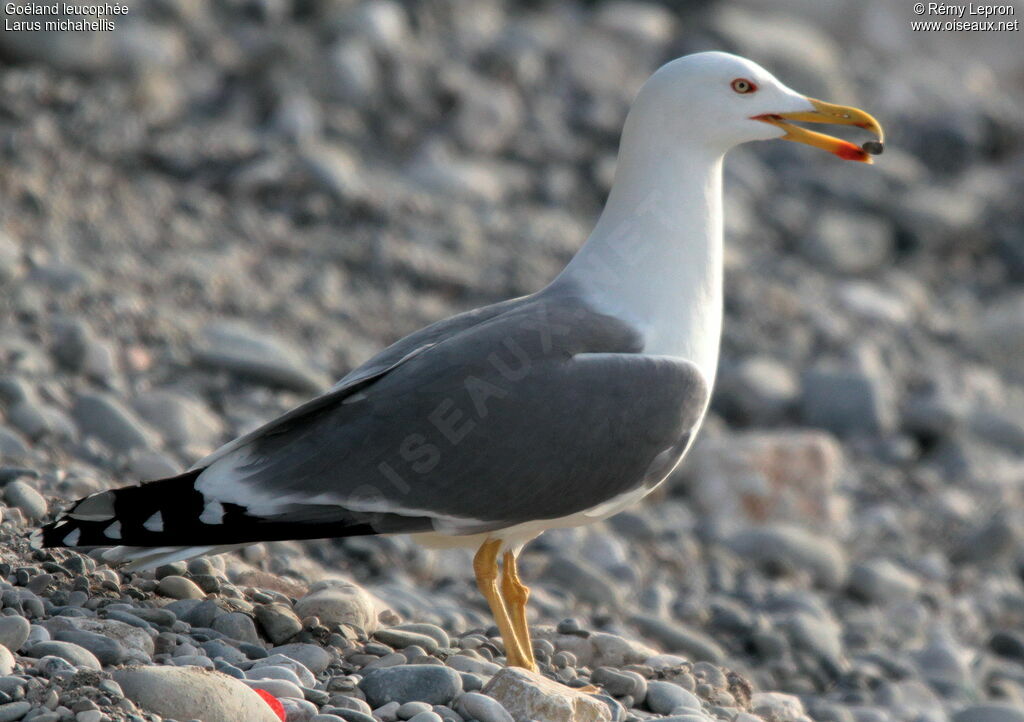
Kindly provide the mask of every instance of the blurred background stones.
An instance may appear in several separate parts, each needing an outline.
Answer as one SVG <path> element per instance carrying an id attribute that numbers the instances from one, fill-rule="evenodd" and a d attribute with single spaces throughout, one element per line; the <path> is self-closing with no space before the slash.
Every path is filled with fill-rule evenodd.
<path id="1" fill-rule="evenodd" d="M 183 470 L 220 444 L 312 396 L 385 344 L 451 313 L 538 289 L 553 277 L 587 237 L 612 179 L 618 133 L 636 88 L 661 62 L 688 52 L 721 48 L 752 57 L 800 92 L 869 109 L 889 131 L 886 153 L 868 168 L 793 144 L 759 143 L 737 149 L 726 162 L 727 300 L 723 352 L 712 413 L 688 460 L 647 503 L 592 528 L 552 531 L 527 548 L 523 558 L 547 672 L 561 680 L 604 684 L 610 719 L 879 721 L 1019 720 L 1024 699 L 1024 381 L 1024 204 L 1024 61 L 1018 33 L 913 33 L 910 5 L 889 0 L 661 3 L 625 1 L 500 3 L 495 0 L 187 2 L 135 2 L 114 33 L 0 33 L 0 483 L 3 487 L 0 643 L 19 656 L 0 660 L 0 715 L 49 720 L 129 719 L 128 685 L 85 693 L 61 681 L 77 669 L 129 660 L 216 667 L 242 683 L 216 692 L 244 701 L 247 685 L 284 692 L 294 719 L 366 719 L 368 674 L 406 665 L 420 705 L 438 687 L 452 698 L 423 707 L 380 706 L 377 719 L 506 718 L 478 698 L 483 688 L 517 690 L 520 680 L 494 681 L 494 639 L 463 553 L 424 551 L 402 538 L 272 543 L 131 578 L 76 555 L 31 556 L 20 539 L 33 524 L 79 494 Z M 304 665 L 268 675 L 250 668 L 267 652 Z M 459 674 L 436 680 L 419 668 L 444 661 Z M 190 680 L 142 674 L 145 691 Z M 544 689 L 528 686 L 523 698 L 544 700 Z M 137 641 L 114 623 L 148 631 Z"/>

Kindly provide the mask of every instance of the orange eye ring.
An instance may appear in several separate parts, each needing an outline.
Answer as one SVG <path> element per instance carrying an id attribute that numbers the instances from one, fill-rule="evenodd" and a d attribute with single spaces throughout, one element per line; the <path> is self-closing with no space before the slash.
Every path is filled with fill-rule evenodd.
<path id="1" fill-rule="evenodd" d="M 757 89 L 757 85 L 752 81 L 745 78 L 736 78 L 731 83 L 731 87 L 733 91 L 739 94 L 747 94 L 755 92 Z"/>

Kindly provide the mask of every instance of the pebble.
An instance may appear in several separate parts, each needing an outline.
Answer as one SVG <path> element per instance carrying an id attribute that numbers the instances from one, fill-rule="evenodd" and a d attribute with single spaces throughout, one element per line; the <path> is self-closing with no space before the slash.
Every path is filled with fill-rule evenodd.
<path id="1" fill-rule="evenodd" d="M 367 632 L 374 632 L 378 626 L 373 600 L 366 591 L 355 585 L 337 582 L 314 587 L 310 593 L 296 602 L 294 612 L 300 618 L 315 616 L 325 623 L 340 624 L 350 624 Z"/>
<path id="2" fill-rule="evenodd" d="M 111 671 L 112 677 L 122 688 L 125 696 L 141 708 L 149 712 L 177 719 L 201 719 L 205 722 L 237 722 L 242 719 L 252 722 L 280 722 L 269 706 L 254 692 L 238 681 L 228 676 L 191 667 L 174 667 L 140 666 Z"/>
<path id="3" fill-rule="evenodd" d="M 848 572 L 847 560 L 841 548 L 833 541 L 810 533 L 796 526 L 779 524 L 740 530 L 729 539 L 728 543 L 734 552 L 750 562 L 771 565 L 778 569 L 801 570 L 808 572 L 817 583 L 826 588 L 836 588 L 845 582 Z"/>
<path id="4" fill-rule="evenodd" d="M 48 511 L 48 504 L 42 495 L 26 483 L 19 480 L 8 483 L 4 488 L 4 497 L 7 503 L 20 509 L 28 519 L 37 520 L 45 517 Z"/>
<path id="5" fill-rule="evenodd" d="M 256 330 L 239 323 L 219 322 L 208 326 L 203 330 L 202 339 L 193 350 L 194 363 L 215 370 L 223 370 L 258 383 L 263 383 L 305 393 L 315 393 L 321 391 L 330 384 L 320 373 L 311 369 L 294 349 L 294 345 L 271 337 L 266 329 Z"/>
<path id="6" fill-rule="evenodd" d="M 156 445 L 155 436 L 152 431 L 117 399 L 107 394 L 96 392 L 87 392 L 79 395 L 72 408 L 72 416 L 83 434 L 97 438 L 114 450 L 120 452 L 127 452 L 136 448 L 150 448 Z"/>
<path id="7" fill-rule="evenodd" d="M 536 674 L 519 668 L 504 668 L 492 678 L 484 690 L 484 694 L 496 700 L 515 719 L 543 719 L 548 722 L 611 722 L 610 707 L 597 699 Z"/>
<path id="8" fill-rule="evenodd" d="M 914 599 L 920 590 L 921 584 L 910 572 L 885 559 L 873 559 L 856 565 L 850 570 L 849 585 L 852 592 L 867 601 L 885 604 Z"/>
<path id="9" fill-rule="evenodd" d="M 379 717 L 385 708 L 394 707 L 393 713 L 398 719 L 407 720 L 419 714 L 432 711 L 432 705 L 425 702 L 417 701 L 412 701 L 399 705 L 395 702 L 391 702 L 376 711 Z"/>
<path id="10" fill-rule="evenodd" d="M 274 604 L 270 605 L 258 605 L 254 611 L 256 618 L 267 637 L 273 644 L 280 644 L 297 635 L 302 629 L 301 621 L 291 609 L 281 604 Z"/>
<path id="11" fill-rule="evenodd" d="M 636 615 L 630 618 L 630 622 L 637 626 L 644 635 L 657 641 L 666 651 L 679 653 L 697 660 L 705 660 L 720 663 L 725 659 L 725 652 L 711 637 L 697 630 L 687 628 L 681 624 L 670 622 L 651 615 Z"/>
<path id="12" fill-rule="evenodd" d="M 261 642 L 253 620 L 249 615 L 239 612 L 221 614 L 213 621 L 212 628 L 231 639 L 256 644 Z"/>
<path id="13" fill-rule="evenodd" d="M 127 650 L 116 640 L 92 632 L 79 630 L 65 630 L 57 632 L 56 639 L 60 641 L 73 643 L 93 654 L 101 665 L 119 665 L 124 663 L 128 656 Z"/>
<path id="14" fill-rule="evenodd" d="M 46 656 L 54 656 L 64 659 L 75 666 L 98 671 L 103 668 L 101 664 L 94 654 L 81 646 L 67 641 L 43 641 L 32 645 L 25 650 L 26 655 L 37 659 Z"/>
<path id="15" fill-rule="evenodd" d="M 475 719 L 479 722 L 514 722 L 512 715 L 495 699 L 476 692 L 466 692 L 460 698 L 455 709 L 467 719 Z"/>
<path id="16" fill-rule="evenodd" d="M 701 708 L 700 700 L 692 693 L 672 683 L 661 681 L 649 681 L 645 703 L 651 711 L 660 714 L 678 713 L 679 708 L 699 712 Z"/>
<path id="17" fill-rule="evenodd" d="M 374 633 L 374 638 L 396 649 L 401 649 L 412 646 L 419 646 L 431 654 L 436 653 L 439 647 L 438 642 L 434 637 L 406 630 L 394 629 L 381 629 Z"/>
<path id="18" fill-rule="evenodd" d="M 958 711 L 952 718 L 952 722 L 1024 722 L 1024 710 L 1019 707 L 1006 704 L 991 703 L 970 706 Z"/>
<path id="19" fill-rule="evenodd" d="M 431 704 L 447 704 L 462 692 L 462 680 L 458 673 L 445 667 L 432 665 L 406 665 L 374 670 L 365 675 L 359 685 L 371 707 L 375 708 L 392 701 L 402 702 L 421 701 Z"/>
<path id="20" fill-rule="evenodd" d="M 11 651 L 16 652 L 23 646 L 28 639 L 31 627 L 30 623 L 24 617 L 14 615 L 0 617 L 0 645 L 2 645 Z"/>
<path id="21" fill-rule="evenodd" d="M 433 711 L 426 711 L 418 714 L 411 718 L 410 718 L 409 722 L 444 722 L 443 718 L 440 715 Z M 485 722 L 484 720 L 480 720 L 480 722 Z"/>
<path id="22" fill-rule="evenodd" d="M 157 593 L 164 596 L 180 600 L 192 599 L 196 600 L 205 598 L 206 594 L 192 581 L 184 577 L 173 575 L 165 577 L 158 582 L 156 589 Z"/>
<path id="23" fill-rule="evenodd" d="M 826 429 L 841 435 L 853 435 L 859 433 L 873 434 L 887 431 L 895 425 L 895 412 L 892 400 L 892 393 L 884 378 L 858 370 L 818 368 L 805 373 L 802 380 L 801 415 L 807 425 Z"/>
<path id="24" fill-rule="evenodd" d="M 0 704 L 0 722 L 14 722 L 21 719 L 31 710 L 32 706 L 29 702 L 21 701 L 4 704 Z"/>

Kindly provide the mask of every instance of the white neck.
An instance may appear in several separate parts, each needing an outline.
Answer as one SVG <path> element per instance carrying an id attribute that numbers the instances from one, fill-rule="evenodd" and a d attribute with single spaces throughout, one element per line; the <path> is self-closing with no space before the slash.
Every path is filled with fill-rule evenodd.
<path id="1" fill-rule="evenodd" d="M 594 309 L 625 319 L 643 331 L 645 353 L 683 357 L 698 365 L 710 384 L 714 380 L 720 345 L 723 300 L 722 195 L 722 154 L 675 141 L 660 143 L 648 135 L 641 121 L 625 128 L 613 189 L 598 223 L 587 242 L 552 284 L 570 283 L 580 289 Z"/>

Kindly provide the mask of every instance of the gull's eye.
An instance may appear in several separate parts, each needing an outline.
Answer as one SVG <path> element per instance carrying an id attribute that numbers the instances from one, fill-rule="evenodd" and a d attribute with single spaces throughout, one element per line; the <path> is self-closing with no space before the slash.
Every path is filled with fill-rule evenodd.
<path id="1" fill-rule="evenodd" d="M 736 93 L 743 94 L 747 94 L 755 92 L 757 88 L 756 84 L 749 80 L 744 78 L 736 78 L 731 83 L 731 87 Z"/>

